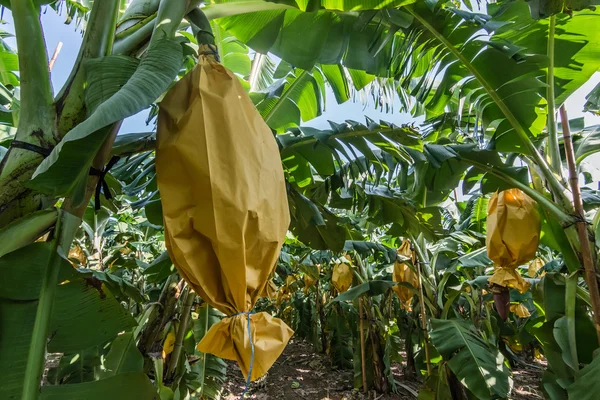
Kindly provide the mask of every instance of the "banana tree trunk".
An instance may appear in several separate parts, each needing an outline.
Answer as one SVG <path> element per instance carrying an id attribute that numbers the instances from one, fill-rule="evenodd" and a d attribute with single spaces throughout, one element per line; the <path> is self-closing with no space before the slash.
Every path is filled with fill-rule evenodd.
<path id="1" fill-rule="evenodd" d="M 81 66 L 86 59 L 104 56 L 111 47 L 119 4 L 119 0 L 107 0 L 94 3 L 87 29 L 77 61 L 65 87 L 54 102 L 44 39 L 40 19 L 40 8 L 35 6 L 31 0 L 13 0 L 13 15 L 17 39 L 21 81 L 21 113 L 15 140 L 32 144 L 50 151 L 69 130 L 85 119 L 86 115 L 85 109 L 84 92 L 85 77 Z M 0 166 L 0 185 L 3 189 L 0 195 L 0 227 L 4 226 L 16 219 L 43 207 L 44 196 L 24 186 L 44 158 L 42 154 L 29 150 L 17 148 L 13 143 Z"/>
<path id="2" fill-rule="evenodd" d="M 42 150 L 50 150 L 72 129 L 86 119 L 85 94 L 86 78 L 82 66 L 86 59 L 102 57 L 112 53 L 120 0 L 109 0 L 94 2 L 84 39 L 74 68 L 64 87 L 54 102 L 48 67 L 48 62 L 41 24 L 39 19 L 40 9 L 32 0 L 12 0 L 12 9 L 17 39 L 21 81 L 21 115 L 15 139 L 38 147 Z M 3 189 L 0 193 L 0 228 L 16 219 L 43 207 L 44 196 L 25 187 L 44 157 L 37 152 L 20 148 L 12 145 L 0 166 L 0 185 Z M 192 8 L 199 4 L 199 0 L 162 0 L 155 19 L 163 21 L 158 30 L 150 29 L 143 37 L 144 43 L 165 36 L 173 36 L 185 14 Z"/>
<path id="3" fill-rule="evenodd" d="M 589 290 L 598 342 L 600 345 L 600 295 L 597 278 L 596 270 L 586 223 L 578 177 L 575 161 L 573 145 L 569 125 L 566 109 L 563 103 L 560 109 L 561 120 L 563 129 L 564 145 L 566 158 L 569 170 L 569 180 L 572 190 L 574 207 L 578 217 L 576 224 L 581 247 L 581 254 L 585 273 L 585 277 Z"/>
<path id="4" fill-rule="evenodd" d="M 21 98 L 20 115 L 15 141 L 27 143 L 39 147 L 39 151 L 53 147 L 58 141 L 55 129 L 56 115 L 54 109 L 46 49 L 40 18 L 40 8 L 34 5 L 33 0 L 12 0 L 11 3 L 17 41 L 20 70 L 20 94 Z M 19 217 L 40 208 L 43 197 L 35 194 L 24 186 L 44 156 L 38 152 L 11 145 L 0 166 L 0 228 Z"/>

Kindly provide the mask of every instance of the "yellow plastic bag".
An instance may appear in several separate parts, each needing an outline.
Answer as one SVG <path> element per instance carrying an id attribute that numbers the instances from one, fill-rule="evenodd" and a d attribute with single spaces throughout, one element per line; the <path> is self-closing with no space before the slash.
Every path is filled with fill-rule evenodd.
<path id="1" fill-rule="evenodd" d="M 264 313 L 249 314 L 264 289 L 274 268 L 289 225 L 289 212 L 284 177 L 277 145 L 271 131 L 260 116 L 235 75 L 210 57 L 201 56 L 197 66 L 173 86 L 160 104 L 157 135 L 156 168 L 164 219 L 165 241 L 173 262 L 181 275 L 201 298 L 215 308 L 229 316 L 213 326 L 197 346 L 198 351 L 237 361 L 244 375 L 248 376 L 253 343 L 255 349 L 251 380 L 263 376 L 283 350 L 293 332 L 284 322 Z"/>
<path id="2" fill-rule="evenodd" d="M 521 303 L 517 304 L 511 304 L 510 307 L 510 311 L 514 313 L 520 318 L 526 318 L 531 316 L 531 315 L 528 309 Z"/>
<path id="3" fill-rule="evenodd" d="M 494 284 L 504 287 L 513 287 L 522 293 L 528 290 L 530 283 L 524 280 L 516 269 L 521 265 L 534 258 L 538 247 L 540 236 L 541 222 L 535 201 L 518 189 L 509 189 L 493 195 L 488 204 L 487 231 L 486 244 L 489 258 L 495 263 L 495 272 L 488 280 L 490 284 Z"/>
<path id="4" fill-rule="evenodd" d="M 411 284 L 415 288 L 419 288 L 419 278 L 415 272 L 406 264 L 396 260 L 394 264 L 393 279 L 394 282 L 407 283 Z M 406 310 L 410 310 L 410 304 L 415 293 L 410 288 L 399 285 L 397 285 L 392 288 L 399 298 L 403 308 Z M 411 244 L 409 240 L 404 240 L 398 249 L 397 254 L 402 257 L 412 259 L 413 265 L 416 259 L 411 249 Z"/>
<path id="5" fill-rule="evenodd" d="M 536 258 L 529 264 L 528 269 L 528 275 L 530 278 L 534 278 L 537 274 L 539 270 L 543 268 L 545 264 L 543 260 L 539 258 Z M 545 273 L 544 270 L 541 274 L 542 277 Z"/>
<path id="6" fill-rule="evenodd" d="M 350 265 L 343 263 L 339 263 L 334 266 L 331 280 L 334 286 L 339 293 L 342 293 L 348 290 L 352 284 L 353 274 Z"/>

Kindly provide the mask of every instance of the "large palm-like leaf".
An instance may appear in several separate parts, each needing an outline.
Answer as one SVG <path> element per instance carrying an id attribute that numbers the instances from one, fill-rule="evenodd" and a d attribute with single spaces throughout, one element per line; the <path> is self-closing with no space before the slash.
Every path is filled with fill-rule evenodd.
<path id="1" fill-rule="evenodd" d="M 435 68 L 428 74 L 440 72 L 440 83 L 428 97 L 424 105 L 432 117 L 438 115 L 453 101 L 458 103 L 458 99 L 464 99 L 466 108 L 474 107 L 484 130 L 492 129 L 497 139 L 495 144 L 499 149 L 529 153 L 536 152 L 528 138 L 540 134 L 546 123 L 545 104 L 539 93 L 544 84 L 538 79 L 547 64 L 547 58 L 539 55 L 519 55 L 520 48 L 507 41 L 498 39 L 493 35 L 488 39 L 482 33 L 483 28 L 492 32 L 499 21 L 450 8 L 438 7 L 432 10 L 421 5 L 416 5 L 405 8 L 416 20 L 411 30 L 416 30 L 411 48 L 418 50 L 418 54 L 434 49 Z M 404 74 L 402 67 L 398 72 Z"/>
<path id="2" fill-rule="evenodd" d="M 273 82 L 273 77 L 275 70 L 275 64 L 267 54 L 255 53 L 252 63 L 251 73 L 248 80 L 250 87 L 250 91 L 254 92 L 267 89 Z"/>
<path id="3" fill-rule="evenodd" d="M 193 392 L 199 395 L 199 398 L 206 398 L 210 399 L 219 398 L 221 388 L 226 378 L 226 365 L 224 361 L 211 354 L 200 353 L 196 352 L 199 358 L 192 366 L 192 371 L 184 376 L 184 381 Z M 219 321 L 221 314 L 206 303 L 204 303 L 200 308 L 198 319 L 193 322 L 193 331 L 194 339 L 197 343 L 202 339 L 211 326 Z"/>
<path id="4" fill-rule="evenodd" d="M 347 67 L 385 76 L 390 55 L 388 45 L 384 46 L 376 58 L 367 53 L 372 46 L 374 38 L 389 31 L 382 32 L 375 24 L 364 23 L 358 15 L 347 13 L 338 13 L 322 10 L 311 13 L 306 13 L 294 8 L 284 8 L 240 14 L 235 8 L 238 3 L 234 2 L 206 7 L 207 16 L 231 16 L 219 19 L 218 23 L 252 48 L 261 53 L 270 52 L 299 68 L 310 70 L 316 63 L 329 64 L 336 64 L 342 60 Z"/>
<path id="5" fill-rule="evenodd" d="M 396 86 L 406 109 L 410 98 L 416 99 L 415 113 L 427 112 L 428 117 L 438 118 L 450 109 L 456 116 L 442 120 L 450 133 L 458 128 L 479 139 L 495 137 L 494 144 L 499 150 L 519 152 L 531 156 L 542 171 L 554 192 L 564 203 L 563 188 L 531 140 L 541 135 L 546 125 L 545 75 L 548 64 L 546 53 L 548 42 L 547 22 L 531 19 L 524 1 L 507 1 L 496 7 L 490 7 L 492 16 L 467 12 L 440 1 L 409 4 L 397 10 L 365 11 L 358 13 L 334 13 L 322 9 L 314 13 L 302 13 L 294 9 L 276 9 L 239 15 L 223 13 L 219 23 L 251 47 L 263 52 L 270 51 L 295 65 L 308 69 L 316 63 L 331 64 L 341 62 L 345 67 L 393 79 L 383 82 L 387 91 Z M 557 17 L 556 44 L 556 83 L 559 102 L 584 82 L 598 68 L 591 59 L 596 38 L 589 36 L 598 13 L 583 11 L 571 19 Z M 229 3 L 211 6 L 226 8 Z M 581 61 L 590 64 L 582 70 Z M 511 30 L 508 25 L 522 28 Z"/>
<path id="6" fill-rule="evenodd" d="M 1 290 L 0 307 L 2 311 L 2 352 L 10 356 L 1 358 L 0 369 L 5 377 L 5 384 L 0 391 L 2 398 L 13 399 L 20 398 L 31 340 L 38 300 L 43 279 L 52 250 L 51 243 L 34 243 L 0 257 L 0 266 L 7 278 Z M 85 280 L 82 275 L 77 273 L 67 261 L 61 259 L 59 277 L 59 281 L 70 282 L 58 286 L 50 319 L 50 330 L 54 334 L 47 344 L 50 352 L 75 352 L 103 344 L 114 337 L 120 332 L 133 326 L 135 322 L 114 297 L 105 287 L 98 288 L 89 285 L 94 279 Z M 99 318 L 103 321 L 100 329 L 95 324 Z"/>
<path id="7" fill-rule="evenodd" d="M 554 37 L 555 56 L 554 61 L 555 91 L 557 106 L 564 102 L 574 91 L 586 82 L 600 67 L 600 60 L 597 55 L 597 50 L 600 45 L 600 38 L 592 31 L 600 22 L 600 12 L 591 10 L 583 10 L 572 15 L 562 14 L 556 15 L 556 25 Z M 490 6 L 490 12 L 493 16 L 493 20 L 503 24 L 495 33 L 494 38 L 507 40 L 517 46 L 523 48 L 522 52 L 545 55 L 548 47 L 550 22 L 546 19 L 536 20 L 522 16 L 527 11 L 527 2 L 518 1 Z"/>
<path id="8" fill-rule="evenodd" d="M 68 133 L 47 158 L 38 167 L 30 184 L 34 188 L 43 192 L 57 196 L 72 193 L 77 184 L 87 175 L 90 164 L 110 132 L 103 128 L 138 112 L 152 104 L 168 87 L 177 75 L 181 66 L 182 52 L 179 42 L 171 39 L 159 39 L 153 43 L 137 69 L 131 74 L 132 69 L 124 66 L 135 65 L 135 60 L 120 56 L 109 56 L 93 63 L 90 86 L 87 93 L 88 100 L 100 97 L 100 101 L 93 101 L 97 106 L 89 118 Z"/>
<path id="9" fill-rule="evenodd" d="M 415 129 L 409 126 L 398 126 L 383 121 L 379 124 L 367 118 L 365 124 L 350 120 L 340 124 L 330 123 L 332 128 L 328 130 L 321 130 L 304 127 L 293 129 L 288 133 L 276 136 L 279 143 L 283 164 L 295 183 L 302 187 L 312 183 L 316 175 L 323 178 L 336 174 L 336 169 L 350 163 L 357 168 L 349 169 L 349 173 L 359 172 L 380 177 L 394 171 L 399 163 L 409 164 L 415 161 L 412 157 L 422 149 L 421 136 Z"/>
<path id="10" fill-rule="evenodd" d="M 268 125 L 273 129 L 281 131 L 291 127 L 300 125 L 301 120 L 308 121 L 320 115 L 322 111 L 322 97 L 319 84 L 311 72 L 298 70 L 272 85 L 266 91 L 258 93 L 253 93 L 252 97 L 259 111 Z"/>
<path id="11" fill-rule="evenodd" d="M 460 381 L 479 399 L 485 399 L 506 398 L 510 391 L 510 380 L 508 367 L 504 364 L 504 358 L 498 350 L 489 345 L 474 331 L 474 327 L 467 322 L 455 320 L 445 320 L 431 319 L 432 330 L 430 334 L 434 345 L 441 355 L 448 360 L 448 365 Z"/>

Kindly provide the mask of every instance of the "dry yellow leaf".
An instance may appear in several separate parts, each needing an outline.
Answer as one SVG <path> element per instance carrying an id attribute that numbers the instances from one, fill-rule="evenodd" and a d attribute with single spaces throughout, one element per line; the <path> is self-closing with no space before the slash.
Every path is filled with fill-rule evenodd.
<path id="1" fill-rule="evenodd" d="M 288 288 L 289 287 L 295 282 L 297 281 L 297 278 L 293 275 L 289 275 L 286 277 L 285 284 Z"/>
<path id="2" fill-rule="evenodd" d="M 175 334 L 173 330 L 170 330 L 165 339 L 163 343 L 162 357 L 164 359 L 173 351 L 176 338 Z"/>
<path id="3" fill-rule="evenodd" d="M 78 261 L 80 265 L 84 266 L 87 265 L 87 258 L 81 247 L 77 244 L 72 247 L 71 248 L 69 252 L 68 257 L 74 259 Z"/>
<path id="4" fill-rule="evenodd" d="M 312 278 L 307 274 L 305 274 L 304 277 L 304 284 L 306 288 L 309 288 L 315 285 L 316 281 L 316 280 Z"/>
<path id="5" fill-rule="evenodd" d="M 519 341 L 517 337 L 513 336 L 503 336 L 502 338 L 504 342 L 508 345 L 513 352 L 517 353 L 522 351 L 523 349 L 522 343 Z"/>

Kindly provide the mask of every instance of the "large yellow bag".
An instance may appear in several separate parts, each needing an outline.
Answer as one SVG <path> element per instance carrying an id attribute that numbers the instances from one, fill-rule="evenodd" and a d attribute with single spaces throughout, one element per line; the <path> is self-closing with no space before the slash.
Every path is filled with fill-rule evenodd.
<path id="1" fill-rule="evenodd" d="M 405 263 L 396 260 L 394 264 L 393 281 L 401 283 L 409 283 L 415 288 L 419 288 L 419 278 L 415 272 Z M 414 293 L 410 288 L 396 284 L 393 289 L 399 298 L 403 308 L 406 310 L 410 310 L 411 303 Z M 397 254 L 405 258 L 410 258 L 415 266 L 416 257 L 415 256 L 411 249 L 411 244 L 409 240 L 403 240 L 402 245 L 397 249 Z"/>
<path id="2" fill-rule="evenodd" d="M 495 273 L 488 279 L 489 283 L 505 287 L 513 287 L 522 293 L 528 290 L 530 283 L 524 280 L 516 269 L 521 265 L 534 258 L 539 244 L 541 225 L 541 221 L 535 201 L 518 189 L 509 189 L 493 195 L 488 204 L 487 230 L 486 243 L 489 258 L 495 263 Z"/>
<path id="3" fill-rule="evenodd" d="M 293 332 L 284 322 L 264 313 L 249 313 L 264 290 L 276 262 L 290 222 L 284 177 L 276 141 L 234 74 L 210 57 L 201 56 L 198 65 L 172 88 L 161 103 L 158 122 L 156 160 L 157 178 L 162 201 L 166 246 L 179 273 L 202 299 L 228 316 L 212 327 L 198 345 L 198 351 L 237 361 L 244 375 L 248 378 L 253 353 L 252 381 L 264 375 L 284 349 Z"/>

